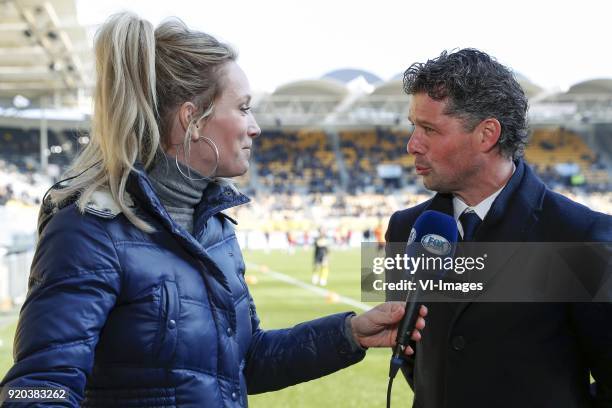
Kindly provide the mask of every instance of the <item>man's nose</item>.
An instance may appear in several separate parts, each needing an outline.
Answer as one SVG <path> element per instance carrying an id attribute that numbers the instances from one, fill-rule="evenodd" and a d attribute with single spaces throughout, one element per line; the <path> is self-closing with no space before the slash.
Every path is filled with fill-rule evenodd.
<path id="1" fill-rule="evenodd" d="M 425 146 L 424 145 L 419 131 L 415 129 L 409 139 L 407 145 L 407 149 L 408 153 L 413 155 L 418 154 L 423 154 L 425 150 Z"/>

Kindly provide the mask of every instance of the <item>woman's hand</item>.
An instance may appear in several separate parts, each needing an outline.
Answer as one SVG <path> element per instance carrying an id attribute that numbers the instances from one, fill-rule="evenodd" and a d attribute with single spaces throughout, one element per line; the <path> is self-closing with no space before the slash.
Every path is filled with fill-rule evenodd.
<path id="1" fill-rule="evenodd" d="M 405 312 L 405 304 L 402 302 L 388 302 L 379 305 L 368 311 L 362 314 L 355 316 L 351 319 L 351 326 L 353 335 L 359 344 L 363 347 L 391 347 L 395 346 L 398 326 Z M 411 336 L 414 341 L 418 341 L 422 338 L 420 331 L 424 329 L 425 325 L 425 318 L 427 314 L 427 308 L 423 304 L 419 310 L 419 316 L 416 323 L 416 327 Z M 410 355 L 415 352 L 409 345 L 405 350 L 405 355 Z"/>

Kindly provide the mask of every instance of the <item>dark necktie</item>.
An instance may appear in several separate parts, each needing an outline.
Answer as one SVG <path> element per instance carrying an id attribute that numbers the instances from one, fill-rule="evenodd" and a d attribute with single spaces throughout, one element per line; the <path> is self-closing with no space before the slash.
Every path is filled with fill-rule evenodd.
<path id="1" fill-rule="evenodd" d="M 474 234 L 481 222 L 480 218 L 474 211 L 470 209 L 466 209 L 459 217 L 463 230 L 463 241 L 465 242 L 473 240 Z"/>

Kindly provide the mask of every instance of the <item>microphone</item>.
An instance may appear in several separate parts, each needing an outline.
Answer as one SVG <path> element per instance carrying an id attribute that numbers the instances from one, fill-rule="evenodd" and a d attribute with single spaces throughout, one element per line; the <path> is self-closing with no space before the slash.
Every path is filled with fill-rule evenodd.
<path id="1" fill-rule="evenodd" d="M 458 231 L 455 219 L 449 215 L 436 211 L 429 210 L 422 213 L 415 222 L 410 234 L 405 251 L 406 256 L 410 258 L 453 257 L 458 239 Z M 399 324 L 394 352 L 391 361 L 389 377 L 393 379 L 403 362 L 402 355 L 404 350 L 411 342 L 410 336 L 415 327 L 419 315 L 418 311 L 419 307 L 420 285 L 416 284 L 413 291 L 409 291 L 406 301 L 405 312 L 404 316 Z M 416 282 L 416 271 L 411 278 L 412 282 Z"/>
<path id="2" fill-rule="evenodd" d="M 407 244 L 405 252 L 407 256 L 411 258 L 438 257 L 453 257 L 456 247 L 455 245 L 458 240 L 458 231 L 456 222 L 454 218 L 446 214 L 436 211 L 429 210 L 422 213 L 417 219 L 411 231 Z M 406 347 L 410 340 L 410 335 L 414 328 L 419 315 L 418 312 L 419 285 L 416 285 L 415 290 L 408 293 L 406 303 L 405 314 L 399 326 L 396 342 L 396 346 Z M 417 273 L 412 273 L 412 282 L 416 281 Z"/>

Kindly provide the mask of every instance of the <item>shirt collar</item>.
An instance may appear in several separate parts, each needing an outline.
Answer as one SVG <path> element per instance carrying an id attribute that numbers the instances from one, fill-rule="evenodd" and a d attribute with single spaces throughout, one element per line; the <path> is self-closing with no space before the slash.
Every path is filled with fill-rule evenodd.
<path id="1" fill-rule="evenodd" d="M 464 211 L 469 208 L 478 215 L 481 220 L 484 220 L 491 207 L 493 203 L 497 197 L 503 190 L 507 183 L 498 190 L 483 200 L 475 206 L 470 207 L 465 203 L 457 196 L 453 196 L 453 204 L 454 218 L 457 223 L 460 234 L 463 236 L 463 229 L 460 222 L 459 223 L 459 218 Z M 516 170 L 516 167 L 513 162 L 513 167 L 512 176 Z"/>

